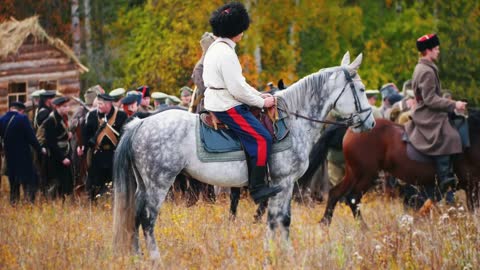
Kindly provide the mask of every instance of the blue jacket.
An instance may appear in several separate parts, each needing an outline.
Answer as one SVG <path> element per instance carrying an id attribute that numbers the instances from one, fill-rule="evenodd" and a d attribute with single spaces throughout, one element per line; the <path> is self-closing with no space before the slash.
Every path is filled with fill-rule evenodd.
<path id="1" fill-rule="evenodd" d="M 4 150 L 7 163 L 7 168 L 10 181 L 29 184 L 30 183 L 36 183 L 36 173 L 34 169 L 31 146 L 39 153 L 41 152 L 41 146 L 36 138 L 27 116 L 14 111 L 10 111 L 0 118 L 0 135 L 4 140 Z M 12 117 L 14 117 L 10 124 L 7 129 L 8 123 Z"/>

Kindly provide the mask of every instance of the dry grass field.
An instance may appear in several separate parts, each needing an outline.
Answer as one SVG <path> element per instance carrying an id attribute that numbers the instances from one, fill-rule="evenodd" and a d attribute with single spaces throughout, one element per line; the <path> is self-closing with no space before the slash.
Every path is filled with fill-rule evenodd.
<path id="1" fill-rule="evenodd" d="M 21 204 L 14 208 L 8 204 L 8 185 L 5 177 L 0 188 L 0 269 L 222 269 L 451 269 L 480 269 L 480 217 L 466 212 L 461 201 L 458 207 L 440 206 L 426 217 L 421 217 L 412 212 L 405 211 L 400 201 L 384 199 L 374 194 L 367 196 L 362 206 L 363 214 L 369 227 L 369 231 L 362 231 L 353 218 L 348 207 L 341 205 L 336 209 L 332 225 L 327 229 L 317 224 L 323 213 L 325 204 L 306 206 L 294 203 L 292 207 L 291 250 L 283 249 L 280 241 L 271 241 L 268 252 L 264 249 L 263 238 L 265 230 L 265 224 L 253 224 L 254 204 L 249 200 L 241 200 L 237 221 L 229 221 L 228 200 L 222 199 L 214 205 L 201 202 L 190 208 L 186 208 L 183 203 L 166 202 L 163 206 L 156 227 L 156 235 L 161 253 L 161 261 L 152 262 L 145 256 L 116 257 L 112 247 L 112 207 L 110 199 L 101 199 L 95 207 L 83 199 L 78 202 L 67 201 L 64 205 L 61 201 L 49 202 L 37 201 L 35 205 Z M 144 241 L 142 236 L 141 243 L 144 251 Z"/>

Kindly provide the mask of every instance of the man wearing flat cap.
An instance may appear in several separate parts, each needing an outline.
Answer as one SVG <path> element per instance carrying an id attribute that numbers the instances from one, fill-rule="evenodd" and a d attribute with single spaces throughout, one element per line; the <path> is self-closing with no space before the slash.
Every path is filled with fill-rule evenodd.
<path id="1" fill-rule="evenodd" d="M 79 106 L 72 116 L 72 128 L 78 125 L 83 125 L 85 121 L 86 114 L 91 110 L 93 109 L 97 96 L 103 92 L 104 92 L 103 87 L 102 89 L 100 85 L 96 85 L 94 86 L 89 88 L 85 91 L 84 98 L 84 102 L 83 106 Z"/>
<path id="2" fill-rule="evenodd" d="M 77 130 L 83 130 L 88 112 L 96 108 L 97 104 L 97 96 L 100 94 L 105 93 L 104 89 L 100 85 L 96 85 L 89 88 L 85 91 L 84 98 L 84 104 L 80 104 L 83 105 L 78 107 L 71 118 L 70 124 L 70 128 L 75 134 Z M 79 182 L 83 184 L 85 181 L 86 172 L 83 168 L 87 167 L 88 162 L 85 157 L 78 157 L 77 153 L 75 150 L 80 142 L 77 139 L 71 140 L 72 152 L 73 168 L 79 168 L 73 171 L 75 172 L 74 179 L 78 179 Z"/>
<path id="3" fill-rule="evenodd" d="M 90 200 L 94 201 L 97 195 L 106 192 L 106 183 L 113 181 L 112 174 L 114 152 L 119 140 L 123 126 L 127 118 L 126 113 L 113 106 L 114 98 L 107 94 L 100 94 L 98 97 L 98 108 L 88 113 L 83 133 L 84 140 L 77 148 L 77 153 L 80 157 L 86 152 L 90 151 L 92 157 L 89 169 L 86 187 Z"/>
<path id="4" fill-rule="evenodd" d="M 378 96 L 381 93 L 377 90 L 366 90 L 366 94 L 368 101 L 372 108 L 372 113 L 375 119 L 382 118 L 383 118 L 383 116 L 380 110 L 381 109 L 376 106 L 376 104 Z"/>
<path id="5" fill-rule="evenodd" d="M 13 102 L 9 104 L 9 110 L 4 116 L 0 117 L 0 135 L 3 139 L 5 156 L 7 164 L 7 171 L 10 187 L 10 203 L 13 205 L 17 203 L 20 198 L 20 186 L 23 186 L 25 196 L 32 204 L 34 201 L 38 185 L 38 180 L 36 172 L 34 168 L 30 146 L 40 154 L 41 150 L 41 146 L 35 136 L 34 132 L 26 115 L 24 115 L 25 105 L 19 102 Z"/>
<path id="6" fill-rule="evenodd" d="M 127 91 L 123 88 L 117 88 L 113 90 L 108 94 L 114 99 L 112 103 L 115 107 L 119 108 L 121 104 L 121 100 L 124 96 L 126 92 Z"/>
<path id="7" fill-rule="evenodd" d="M 39 126 L 43 123 L 50 114 L 51 113 L 53 108 L 52 102 L 53 98 L 57 95 L 55 90 L 50 90 L 48 91 L 43 91 L 39 93 L 40 98 L 38 108 L 36 113 L 35 114 L 33 127 L 35 131 L 37 130 Z"/>
<path id="8" fill-rule="evenodd" d="M 84 95 L 84 100 L 86 105 L 90 108 L 95 107 L 95 101 L 98 95 L 101 94 L 105 93 L 105 91 L 100 85 L 96 85 L 87 89 Z"/>
<path id="9" fill-rule="evenodd" d="M 187 109 L 189 108 L 191 102 L 193 90 L 187 86 L 185 86 L 180 89 L 180 98 L 181 102 L 180 102 L 179 106 L 183 107 Z"/>
<path id="10" fill-rule="evenodd" d="M 461 153 L 462 151 L 462 144 L 460 136 L 458 132 L 451 124 L 448 117 L 448 113 L 456 111 L 461 112 L 465 112 L 467 104 L 465 102 L 446 99 L 441 96 L 441 86 L 439 76 L 439 71 L 435 63 L 438 59 L 440 52 L 440 42 L 437 34 L 429 34 L 418 38 L 416 42 L 417 48 L 421 55 L 413 74 L 412 85 L 417 105 L 411 115 L 412 121 L 406 123 L 405 127 L 410 140 L 415 148 L 425 154 L 433 157 L 435 161 L 438 184 L 442 192 L 455 185 L 455 180 L 451 166 L 451 155 Z"/>
<path id="11" fill-rule="evenodd" d="M 72 134 L 69 130 L 68 125 L 68 113 L 70 109 L 69 103 L 69 98 L 62 96 L 53 100 L 54 110 L 45 121 L 44 125 L 45 131 L 45 141 L 50 154 L 49 158 L 52 165 L 52 176 L 54 180 L 50 185 L 51 186 L 50 190 L 54 190 L 53 197 L 59 196 L 65 199 L 65 196 L 73 194 L 73 173 L 71 163 L 71 159 L 72 151 L 70 141 Z"/>
<path id="12" fill-rule="evenodd" d="M 44 127 L 41 127 L 43 123 L 49 116 L 53 110 L 53 106 L 52 102 L 55 97 L 57 93 L 55 90 L 44 90 L 39 93 L 40 98 L 38 107 L 35 114 L 33 122 L 33 128 L 37 138 L 40 143 L 42 147 L 45 147 Z M 35 163 L 38 165 L 40 174 L 39 179 L 39 188 L 45 196 L 47 191 L 48 178 L 52 173 L 50 172 L 52 169 L 49 163 L 49 158 L 42 158 L 43 156 L 37 156 Z"/>
<path id="13" fill-rule="evenodd" d="M 152 97 L 154 100 L 154 109 L 157 110 L 163 110 L 169 107 L 168 106 L 166 103 L 166 99 L 170 96 L 166 94 L 161 92 L 154 92 L 152 93 Z"/>
<path id="14" fill-rule="evenodd" d="M 31 109 L 28 113 L 27 115 L 28 117 L 31 121 L 32 125 L 33 125 L 39 104 L 40 100 L 40 94 L 46 90 L 42 89 L 39 89 L 41 90 L 36 90 L 32 92 L 30 96 L 31 98 L 31 105 L 32 105 Z"/>
<path id="15" fill-rule="evenodd" d="M 135 118 L 139 118 L 142 119 L 147 117 L 151 115 L 153 113 L 151 112 L 142 112 L 138 111 L 139 106 L 140 102 L 137 96 L 138 95 L 127 95 L 126 97 L 121 100 L 122 107 L 124 112 L 126 113 L 128 118 L 124 124 L 125 125 L 126 124 Z"/>
<path id="16" fill-rule="evenodd" d="M 133 116 L 138 110 L 138 100 L 137 96 L 133 95 L 129 95 L 127 96 L 121 100 L 122 107 L 124 112 L 126 113 L 129 118 Z"/>
<path id="17" fill-rule="evenodd" d="M 149 112 L 153 110 L 153 107 L 150 106 L 150 96 L 151 98 L 150 90 L 149 86 L 145 85 L 144 85 L 137 88 L 136 91 L 142 94 L 142 100 L 139 109 L 140 112 Z"/>

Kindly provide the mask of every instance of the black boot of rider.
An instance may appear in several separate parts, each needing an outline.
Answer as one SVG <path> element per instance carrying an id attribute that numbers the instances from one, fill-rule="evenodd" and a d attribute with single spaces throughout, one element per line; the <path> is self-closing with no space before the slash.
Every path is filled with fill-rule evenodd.
<path id="1" fill-rule="evenodd" d="M 249 187 L 250 195 L 256 204 L 258 204 L 266 200 L 270 197 L 274 196 L 281 191 L 282 191 L 282 187 L 280 186 L 269 187 L 265 180 L 266 167 L 262 166 L 253 166 L 250 168 L 249 181 Z"/>
<path id="2" fill-rule="evenodd" d="M 456 184 L 456 180 L 454 176 L 453 172 L 451 172 L 450 157 L 449 155 L 442 155 L 440 156 L 436 156 L 434 157 L 439 188 L 441 193 L 444 194 L 450 187 L 454 188 Z"/>

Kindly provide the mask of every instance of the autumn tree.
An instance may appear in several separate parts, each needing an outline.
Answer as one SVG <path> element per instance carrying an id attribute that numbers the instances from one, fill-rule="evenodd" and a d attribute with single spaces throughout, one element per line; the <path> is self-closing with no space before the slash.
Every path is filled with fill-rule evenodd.
<path id="1" fill-rule="evenodd" d="M 112 44 L 118 45 L 121 49 L 117 51 L 118 63 L 122 73 L 122 78 L 116 81 L 115 84 L 130 87 L 145 84 L 153 86 L 155 90 L 176 94 L 180 86 L 188 84 L 192 70 L 201 53 L 199 39 L 204 32 L 209 30 L 208 21 L 211 11 L 220 5 L 219 1 L 201 2 L 196 1 L 190 2 L 181 2 L 170 0 L 159 0 L 157 1 L 149 1 L 143 6 L 128 10 L 123 10 L 119 20 L 112 25 L 112 31 L 120 32 L 120 39 L 113 40 Z"/>

